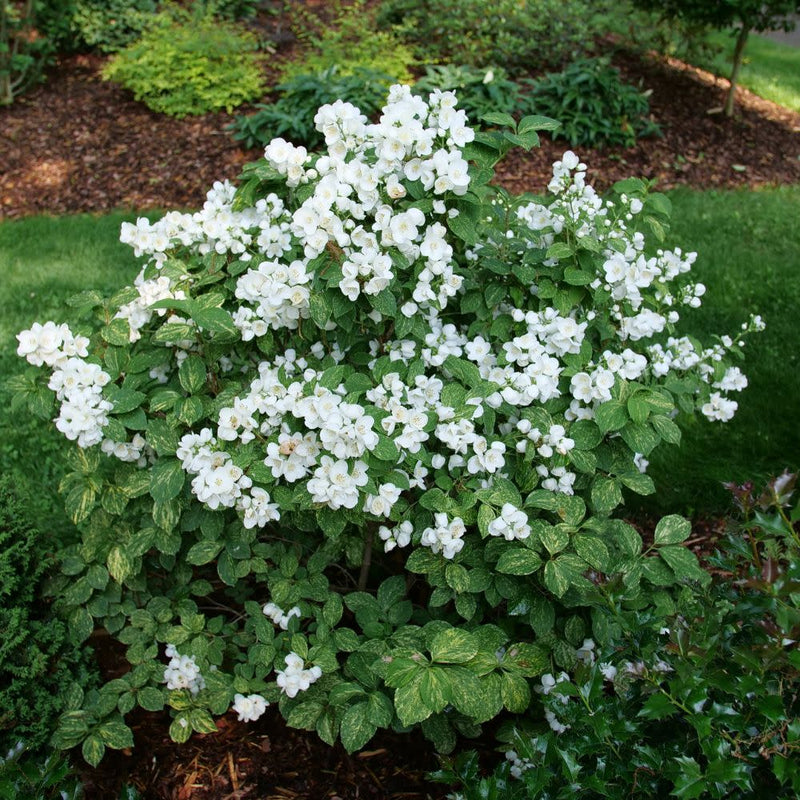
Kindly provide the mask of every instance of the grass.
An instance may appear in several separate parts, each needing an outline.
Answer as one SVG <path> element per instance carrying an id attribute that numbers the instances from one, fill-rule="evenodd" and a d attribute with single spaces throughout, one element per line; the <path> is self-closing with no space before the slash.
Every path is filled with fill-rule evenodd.
<path id="1" fill-rule="evenodd" d="M 87 288 L 95 288 L 110 293 L 135 279 L 138 268 L 131 249 L 118 241 L 120 222 L 135 219 L 135 215 L 116 213 L 103 216 L 37 217 L 0 223 L 0 268 L 3 278 L 0 296 L 0 452 L 2 470 L 31 485 L 36 514 L 42 523 L 59 528 L 66 524 L 56 497 L 57 484 L 63 471 L 60 453 L 63 439 L 52 426 L 38 419 L 10 413 L 8 396 L 2 386 L 6 377 L 22 372 L 26 365 L 16 354 L 16 333 L 30 326 L 32 322 L 50 319 L 59 322 L 69 321 L 71 309 L 64 304 L 69 297 Z"/>
<path id="2" fill-rule="evenodd" d="M 744 59 L 738 83 L 758 95 L 794 111 L 800 112 L 800 48 L 773 41 L 763 36 L 751 34 L 744 52 Z M 719 54 L 700 59 L 697 65 L 725 78 L 730 76 L 735 38 L 727 32 L 716 32 L 708 36 L 708 42 L 714 49 L 719 48 Z"/>
<path id="3" fill-rule="evenodd" d="M 800 428 L 793 414 L 800 397 L 800 358 L 797 347 L 796 310 L 800 302 L 800 186 L 757 191 L 698 192 L 682 190 L 671 193 L 674 210 L 670 243 L 700 252 L 694 273 L 709 288 L 702 309 L 685 314 L 685 328 L 707 342 L 713 334 L 734 333 L 752 311 L 764 315 L 767 331 L 753 337 L 746 348 L 745 369 L 751 384 L 739 398 L 740 410 L 732 422 L 711 424 L 703 419 L 684 420 L 684 443 L 679 449 L 665 445 L 652 456 L 651 472 L 659 491 L 643 505 L 654 513 L 726 510 L 728 500 L 719 483 L 724 480 L 763 479 L 787 467 L 800 468 Z M 130 249 L 118 242 L 119 224 L 132 215 L 114 214 L 105 216 L 43 217 L 0 223 L 0 264 L 5 278 L 0 291 L 0 375 L 18 374 L 25 366 L 15 354 L 15 334 L 37 320 L 67 321 L 71 313 L 64 300 L 84 288 L 97 288 L 109 294 L 132 280 L 139 269 Z M 59 454 L 62 439 L 43 421 L 10 415 L 7 396 L 0 396 L 0 459 L 3 469 L 37 484 L 39 510 L 55 526 L 65 522 L 56 512 L 55 487 L 63 470 Z"/>
<path id="4" fill-rule="evenodd" d="M 717 511 L 727 509 L 728 497 L 719 482 L 729 480 L 763 479 L 788 467 L 800 468 L 800 431 L 795 414 L 800 396 L 800 365 L 796 316 L 800 301 L 800 186 L 757 191 L 697 192 L 686 190 L 672 192 L 673 226 L 669 241 L 700 253 L 692 273 L 709 288 L 701 309 L 684 314 L 685 333 L 690 331 L 706 342 L 712 334 L 734 333 L 751 312 L 762 314 L 768 326 L 764 332 L 752 336 L 745 350 L 744 369 L 751 385 L 738 397 L 739 413 L 728 423 L 711 423 L 699 418 L 686 423 L 681 448 L 665 446 L 652 457 L 650 472 L 658 488 L 657 496 L 645 504 L 653 511 Z"/>

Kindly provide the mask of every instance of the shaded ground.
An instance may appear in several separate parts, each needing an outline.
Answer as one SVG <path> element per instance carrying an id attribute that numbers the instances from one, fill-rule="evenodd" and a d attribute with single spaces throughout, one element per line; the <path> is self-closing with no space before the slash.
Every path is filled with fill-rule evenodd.
<path id="1" fill-rule="evenodd" d="M 220 113 L 178 120 L 151 112 L 128 93 L 98 77 L 103 60 L 96 56 L 77 56 L 60 62 L 46 83 L 8 108 L 0 109 L 0 218 L 47 212 L 54 213 L 199 206 L 214 180 L 236 177 L 242 165 L 261 156 L 260 151 L 241 150 L 225 129 L 233 117 Z M 684 184 L 698 188 L 731 187 L 800 182 L 800 116 L 741 89 L 736 119 L 728 120 L 707 110 L 722 106 L 727 82 L 673 59 L 617 58 L 626 78 L 652 91 L 651 108 L 665 135 L 641 141 L 632 149 L 615 148 L 600 152 L 580 151 L 598 188 L 632 175 L 657 178 L 662 189 Z M 513 153 L 503 166 L 500 177 L 508 189 L 538 191 L 547 183 L 551 164 L 566 148 L 565 143 L 546 141 L 530 154 Z"/>

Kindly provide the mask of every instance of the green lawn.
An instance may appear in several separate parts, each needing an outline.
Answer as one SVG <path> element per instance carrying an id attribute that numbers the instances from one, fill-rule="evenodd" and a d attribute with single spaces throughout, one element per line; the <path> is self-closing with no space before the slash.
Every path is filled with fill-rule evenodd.
<path id="1" fill-rule="evenodd" d="M 711 424 L 702 419 L 685 421 L 684 443 L 681 448 L 667 446 L 652 458 L 651 473 L 659 490 L 657 497 L 646 500 L 646 508 L 659 513 L 725 510 L 728 498 L 718 484 L 724 480 L 761 479 L 786 467 L 800 467 L 800 428 L 794 415 L 800 396 L 800 365 L 796 319 L 800 294 L 800 186 L 750 192 L 696 192 L 685 190 L 670 193 L 675 208 L 670 244 L 700 251 L 694 274 L 709 287 L 703 309 L 685 314 L 685 327 L 705 340 L 713 333 L 734 333 L 751 311 L 763 314 L 768 330 L 753 337 L 746 350 L 750 387 L 739 397 L 740 411 L 732 422 Z M 64 300 L 85 287 L 111 292 L 132 280 L 139 269 L 130 249 L 118 242 L 119 224 L 132 215 L 115 214 L 99 217 L 32 218 L 0 223 L 0 265 L 4 278 L 0 292 L 0 375 L 13 375 L 25 368 L 16 354 L 15 334 L 35 321 L 71 319 Z M 0 393 L 0 462 L 5 469 L 44 488 L 37 492 L 39 511 L 52 526 L 64 523 L 53 509 L 52 493 L 61 471 L 58 455 L 60 437 L 42 421 L 10 415 L 7 395 Z"/>
<path id="2" fill-rule="evenodd" d="M 800 48 L 791 46 L 773 41 L 763 36 L 751 34 L 744 52 L 744 59 L 738 83 L 760 96 L 792 110 L 800 112 Z M 735 37 L 723 32 L 718 32 L 709 36 L 709 43 L 722 49 L 719 54 L 706 60 L 701 60 L 697 65 L 725 78 L 730 76 Z"/>
<path id="3" fill-rule="evenodd" d="M 17 374 L 25 368 L 25 362 L 16 355 L 16 333 L 37 321 L 52 319 L 59 322 L 69 321 L 71 309 L 65 305 L 66 299 L 87 288 L 96 288 L 110 293 L 133 280 L 139 270 L 132 250 L 118 241 L 120 222 L 135 219 L 135 215 L 118 213 L 104 216 L 38 217 L 0 223 L 0 325 L 0 384 L 9 376 Z M 52 499 L 58 480 L 63 471 L 58 451 L 64 439 L 49 425 L 40 420 L 10 414 L 7 392 L 0 386 L 0 463 L 4 472 L 10 472 L 33 487 L 32 498 L 41 524 L 59 527 L 66 523 Z"/>
<path id="4" fill-rule="evenodd" d="M 762 479 L 787 467 L 800 468 L 800 428 L 795 415 L 800 405 L 800 362 L 797 318 L 800 296 L 800 186 L 758 191 L 698 192 L 683 190 L 671 193 L 674 212 L 670 242 L 700 253 L 692 273 L 709 287 L 702 309 L 685 313 L 684 327 L 705 339 L 713 333 L 733 333 L 750 312 L 761 313 L 767 324 L 766 331 L 752 336 L 745 350 L 744 368 L 751 385 L 738 397 L 739 411 L 730 423 L 712 423 L 701 419 L 689 422 L 681 448 L 667 447 L 652 459 L 651 474 L 658 488 L 658 497 L 648 501 L 649 507 L 660 512 L 724 509 L 728 497 L 718 484 L 724 480 Z"/>

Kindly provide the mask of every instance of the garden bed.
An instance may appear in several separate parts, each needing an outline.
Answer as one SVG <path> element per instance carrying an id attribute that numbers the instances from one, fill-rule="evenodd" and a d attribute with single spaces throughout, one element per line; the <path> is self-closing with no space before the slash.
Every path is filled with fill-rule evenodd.
<path id="1" fill-rule="evenodd" d="M 243 164 L 261 157 L 260 150 L 243 150 L 225 129 L 233 117 L 221 112 L 180 120 L 153 113 L 124 90 L 99 78 L 102 57 L 80 56 L 62 60 L 52 71 L 47 83 L 0 112 L 0 218 L 40 213 L 96 212 L 119 208 L 198 207 L 214 179 L 235 179 Z M 739 89 L 737 114 L 733 121 L 707 111 L 723 104 L 727 82 L 676 60 L 625 56 L 616 60 L 626 79 L 651 91 L 651 113 L 663 130 L 663 137 L 640 140 L 635 147 L 580 153 L 590 163 L 589 178 L 601 189 L 618 179 L 636 175 L 657 179 L 662 189 L 685 185 L 696 188 L 745 187 L 800 182 L 800 115 Z M 552 162 L 568 147 L 563 141 L 551 141 L 544 135 L 541 149 L 512 155 L 501 170 L 501 180 L 512 191 L 538 191 L 548 182 Z"/>

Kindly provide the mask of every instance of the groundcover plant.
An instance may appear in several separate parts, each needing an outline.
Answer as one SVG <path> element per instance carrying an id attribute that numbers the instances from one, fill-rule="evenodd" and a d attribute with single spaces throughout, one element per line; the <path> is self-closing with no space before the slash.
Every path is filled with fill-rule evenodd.
<path id="1" fill-rule="evenodd" d="M 420 728 L 442 751 L 502 712 L 543 714 L 532 688 L 544 675 L 574 666 L 586 648 L 608 648 L 615 631 L 598 609 L 597 592 L 613 582 L 642 603 L 664 585 L 705 576 L 683 542 L 688 526 L 668 516 L 648 549 L 631 526 L 613 517 L 624 488 L 651 493 L 645 458 L 661 441 L 677 443 L 676 407 L 726 421 L 746 380 L 730 360 L 759 319 L 708 345 L 672 333 L 683 306 L 698 306 L 704 289 L 686 278 L 696 254 L 658 248 L 670 204 L 641 180 L 621 183 L 612 199 L 601 199 L 585 181 L 585 166 L 572 151 L 555 163 L 547 197 L 514 197 L 489 185 L 494 164 L 513 145 L 533 147 L 552 120 L 489 115 L 495 131 L 475 133 L 451 92 L 434 92 L 426 101 L 395 85 L 377 125 L 341 100 L 320 109 L 315 120 L 327 147 L 318 155 L 277 138 L 247 171 L 239 189 L 218 182 L 201 211 L 123 225 L 122 236 L 146 261 L 137 281 L 108 301 L 91 290 L 74 298 L 74 324 L 37 323 L 19 335 L 19 354 L 38 367 L 14 380 L 19 396 L 44 417 L 56 416 L 73 469 L 60 487 L 83 540 L 64 556 L 61 605 L 78 640 L 100 625 L 126 646 L 130 671 L 85 697 L 75 689 L 53 740 L 60 747 L 82 746 L 87 761 L 133 742 L 123 717 L 135 707 L 172 710 L 174 740 L 216 730 L 214 717 L 233 710 L 246 722 L 279 711 L 289 723 L 358 750 L 382 727 Z"/>

